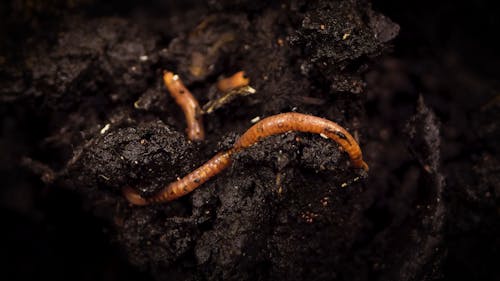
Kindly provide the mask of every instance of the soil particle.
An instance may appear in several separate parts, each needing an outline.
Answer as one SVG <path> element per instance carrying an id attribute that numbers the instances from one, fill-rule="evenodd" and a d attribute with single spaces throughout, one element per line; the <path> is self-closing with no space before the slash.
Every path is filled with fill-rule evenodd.
<path id="1" fill-rule="evenodd" d="M 177 177 L 190 170 L 190 162 L 194 160 L 197 148 L 194 143 L 188 143 L 182 134 L 173 130 L 162 122 L 158 121 L 149 123 L 139 124 L 122 128 L 112 128 L 84 144 L 78 154 L 78 159 L 71 159 L 72 165 L 67 168 L 66 176 L 72 186 L 85 189 L 103 186 L 116 192 L 126 185 L 134 186 L 146 195 L 156 192 L 166 183 L 175 180 L 177 173 L 168 173 L 168 171 L 178 171 Z"/>
<path id="2" fill-rule="evenodd" d="M 410 145 L 409 147 L 415 155 L 415 156 L 426 171 L 430 173 L 434 173 L 438 171 L 440 160 L 440 132 L 438 123 L 435 116 L 429 108 L 425 106 L 424 101 L 422 96 L 419 97 L 417 108 L 417 115 L 414 115 L 406 127 L 406 131 L 410 139 Z"/>
<path id="3" fill-rule="evenodd" d="M 301 72 L 312 77 L 320 77 L 324 79 L 324 83 L 330 82 L 329 86 L 336 91 L 346 91 L 354 93 L 361 93 L 363 84 L 359 76 L 366 66 L 366 58 L 379 54 L 384 48 L 386 42 L 394 38 L 399 30 L 399 26 L 383 16 L 376 13 L 370 9 L 363 8 L 368 4 L 364 1 L 318 1 L 305 4 L 307 9 L 301 22 L 301 26 L 296 33 L 290 36 L 290 42 L 294 45 L 302 46 L 303 54 L 300 66 Z"/>
<path id="4" fill-rule="evenodd" d="M 64 21 L 66 23 L 54 38 L 32 46 L 24 61 L 24 86 L 19 85 L 11 87 L 7 93 L 10 99 L 31 98 L 40 98 L 43 108 L 64 109 L 74 106 L 85 100 L 85 96 L 90 97 L 100 97 L 113 101 L 120 100 L 129 100 L 133 95 L 145 90 L 149 81 L 156 74 L 151 68 L 158 58 L 154 50 L 158 39 L 136 25 L 119 18 L 112 18 L 89 20 L 72 18 Z"/>

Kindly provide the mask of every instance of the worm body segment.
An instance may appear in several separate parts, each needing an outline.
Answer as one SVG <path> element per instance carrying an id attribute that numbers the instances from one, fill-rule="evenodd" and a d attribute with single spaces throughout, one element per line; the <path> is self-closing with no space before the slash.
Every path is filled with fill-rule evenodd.
<path id="1" fill-rule="evenodd" d="M 240 71 L 227 78 L 221 79 L 221 80 L 217 82 L 217 87 L 219 91 L 223 92 L 227 92 L 233 89 L 239 88 L 241 87 L 248 86 L 250 81 L 249 80 L 244 71 Z"/>
<path id="2" fill-rule="evenodd" d="M 214 176 L 222 171 L 230 165 L 232 160 L 231 155 L 253 145 L 266 137 L 290 131 L 296 131 L 321 134 L 335 141 L 347 152 L 354 167 L 368 170 L 368 165 L 363 161 L 361 149 L 356 141 L 346 130 L 336 123 L 322 118 L 304 114 L 290 112 L 292 113 L 284 113 L 268 117 L 255 124 L 241 136 L 230 150 L 223 152 L 217 154 L 204 164 L 181 179 L 168 185 L 156 194 L 148 198 L 144 198 L 139 194 L 133 188 L 127 187 L 123 189 L 124 195 L 131 204 L 138 205 L 147 205 L 153 203 L 159 203 L 171 201 L 189 193 Z"/>
<path id="3" fill-rule="evenodd" d="M 169 184 L 156 194 L 148 198 L 141 197 L 134 189 L 127 187 L 123 189 L 123 193 L 129 202 L 135 205 L 139 205 L 141 206 L 153 203 L 159 203 L 171 201 L 183 196 L 189 193 L 208 180 L 229 166 L 231 162 L 231 158 L 232 150 L 221 152 L 217 154 L 205 163 L 181 179 L 178 180 Z"/>
<path id="4" fill-rule="evenodd" d="M 321 134 L 335 141 L 347 152 L 354 167 L 359 168 L 368 169 L 368 165 L 363 161 L 361 149 L 358 144 L 354 139 L 343 127 L 332 121 L 318 117 L 299 113 L 289 112 L 268 117 L 255 124 L 240 137 L 234 146 L 235 151 L 251 146 L 266 137 L 290 131 L 296 131 Z"/>
<path id="5" fill-rule="evenodd" d="M 189 139 L 195 141 L 200 141 L 204 139 L 204 134 L 203 123 L 201 115 L 201 110 L 198 102 L 196 99 L 184 85 L 178 76 L 171 72 L 164 72 L 163 78 L 166 86 L 171 96 L 175 99 L 176 103 L 180 106 L 184 113 L 186 119 L 187 125 L 187 134 Z"/>

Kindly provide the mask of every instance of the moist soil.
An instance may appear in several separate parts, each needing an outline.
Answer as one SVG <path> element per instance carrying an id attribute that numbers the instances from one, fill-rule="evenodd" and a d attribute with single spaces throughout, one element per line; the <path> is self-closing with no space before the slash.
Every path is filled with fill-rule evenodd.
<path id="1" fill-rule="evenodd" d="M 500 275 L 494 264 L 500 258 L 499 116 L 498 81 L 492 78 L 493 67 L 478 67 L 478 61 L 499 61 L 487 47 L 482 53 L 457 32 L 437 42 L 450 27 L 442 23 L 438 12 L 450 8 L 444 3 L 433 12 L 424 12 L 429 3 L 383 4 L 361 1 L 230 1 L 121 3 L 103 4 L 93 0 L 55 1 L 43 5 L 20 0 L 3 3 L 0 54 L 0 142 L 2 186 L 0 197 L 3 222 L 1 258 L 5 273 L 13 280 L 33 279 L 41 276 L 54 279 L 99 280 L 357 280 L 496 280 Z M 348 157 L 337 144 L 318 135 L 295 132 L 272 136 L 235 155 L 232 165 L 188 195 L 170 203 L 140 207 L 128 204 L 120 190 L 128 185 L 147 197 L 198 167 L 218 152 L 230 148 L 255 119 L 292 111 L 315 115 L 340 123 L 359 141 L 369 172 L 350 167 Z M 238 97 L 203 118 L 207 139 L 196 143 L 186 139 L 184 114 L 167 92 L 161 78 L 164 70 L 175 71 L 202 105 L 217 98 L 216 81 L 244 69 L 256 94 Z M 447 17 L 451 22 L 463 15 L 458 3 Z M 478 5 L 471 10 L 487 13 L 487 7 Z M 414 19 L 425 14 L 430 21 L 422 23 Z M 470 27 L 459 20 L 458 27 Z"/>

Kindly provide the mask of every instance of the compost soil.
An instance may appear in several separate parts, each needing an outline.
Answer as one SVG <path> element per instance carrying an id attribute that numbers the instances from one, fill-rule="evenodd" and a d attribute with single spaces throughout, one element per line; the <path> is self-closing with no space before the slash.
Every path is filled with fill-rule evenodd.
<path id="1" fill-rule="evenodd" d="M 500 246 L 498 141 L 500 105 L 493 67 L 479 67 L 481 61 L 499 61 L 486 46 L 481 53 L 458 32 L 443 38 L 450 25 L 441 24 L 440 12 L 451 7 L 445 3 L 428 13 L 429 2 L 403 4 L 359 1 L 267 1 L 149 2 L 141 5 L 127 2 L 55 1 L 42 5 L 20 0 L 0 4 L 3 19 L 0 65 L 1 164 L 2 260 L 5 274 L 15 281 L 39 277 L 80 280 L 133 280 L 137 279 L 180 280 L 494 280 L 500 276 L 495 268 Z M 368 173 L 351 167 L 348 158 L 333 141 L 311 134 L 292 132 L 268 138 L 234 156 L 233 165 L 188 195 L 170 203 L 139 207 L 128 204 L 120 190 L 129 185 L 146 197 L 195 169 L 219 151 L 227 150 L 255 119 L 290 111 L 312 114 L 341 123 L 359 142 L 370 169 Z M 218 97 L 213 88 L 217 80 L 244 69 L 256 94 L 238 97 L 212 113 L 203 115 L 207 139 L 197 143 L 187 140 L 183 113 L 166 91 L 161 78 L 164 69 L 177 73 L 202 105 Z M 446 20 L 458 20 L 466 10 L 456 3 Z M 486 4 L 471 9 L 489 15 Z M 469 23 L 458 21 L 458 27 L 471 28 Z M 428 22 L 418 22 L 418 16 L 428 16 Z"/>

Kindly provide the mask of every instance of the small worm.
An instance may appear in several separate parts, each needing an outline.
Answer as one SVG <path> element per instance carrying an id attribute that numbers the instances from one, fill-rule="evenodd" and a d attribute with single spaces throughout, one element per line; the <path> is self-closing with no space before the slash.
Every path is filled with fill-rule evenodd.
<path id="1" fill-rule="evenodd" d="M 123 189 L 123 193 L 127 200 L 132 204 L 142 206 L 154 203 L 168 202 L 183 196 L 189 193 L 214 176 L 229 166 L 231 162 L 231 155 L 233 151 L 230 150 L 225 152 L 221 152 L 217 154 L 204 164 L 193 171 L 181 179 L 178 180 L 169 184 L 156 194 L 148 198 L 144 198 L 131 187 L 126 187 Z"/>
<path id="2" fill-rule="evenodd" d="M 178 76 L 171 72 L 166 71 L 163 76 L 164 82 L 171 96 L 175 99 L 176 103 L 180 106 L 184 113 L 186 119 L 187 125 L 187 134 L 189 139 L 193 141 L 200 141 L 204 139 L 204 134 L 203 123 L 201 115 L 201 110 L 198 102 L 196 99 L 184 85 Z"/>
<path id="3" fill-rule="evenodd" d="M 227 78 L 222 79 L 217 82 L 217 86 L 218 90 L 225 93 L 233 89 L 238 88 L 249 85 L 249 79 L 246 75 L 244 71 L 240 71 Z"/>
<path id="4" fill-rule="evenodd" d="M 159 192 L 151 197 L 147 198 L 143 198 L 137 191 L 130 187 L 123 188 L 123 193 L 126 198 L 131 204 L 144 206 L 153 203 L 158 203 L 167 202 L 183 196 L 189 193 L 211 178 L 225 169 L 230 165 L 232 161 L 231 156 L 237 152 L 253 145 L 266 137 L 290 131 L 296 131 L 321 134 L 335 141 L 347 152 L 354 167 L 368 170 L 368 165 L 363 161 L 361 149 L 352 136 L 342 127 L 336 123 L 326 119 L 304 114 L 291 112 L 289 113 L 284 113 L 268 117 L 260 121 L 248 129 L 237 141 L 232 148 L 227 151 L 218 153 L 212 158 L 204 164 L 178 181 L 169 184 Z"/>

